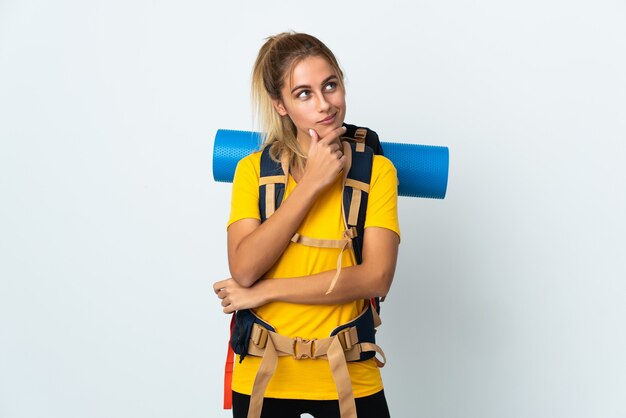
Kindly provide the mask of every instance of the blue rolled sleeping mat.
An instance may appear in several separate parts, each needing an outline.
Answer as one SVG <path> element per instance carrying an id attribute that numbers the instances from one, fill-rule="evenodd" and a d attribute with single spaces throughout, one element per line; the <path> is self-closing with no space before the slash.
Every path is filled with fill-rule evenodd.
<path id="1" fill-rule="evenodd" d="M 399 183 L 398 193 L 400 196 L 443 199 L 446 193 L 448 176 L 449 158 L 449 151 L 447 147 L 439 146 L 410 144 L 380 141 L 386 158 L 391 160 L 397 171 Z M 213 156 L 213 174 L 215 181 L 224 182 L 232 182 L 235 170 L 239 160 L 253 152 L 259 150 L 262 144 L 262 138 L 259 132 L 242 131 L 221 129 L 216 132 Z"/>

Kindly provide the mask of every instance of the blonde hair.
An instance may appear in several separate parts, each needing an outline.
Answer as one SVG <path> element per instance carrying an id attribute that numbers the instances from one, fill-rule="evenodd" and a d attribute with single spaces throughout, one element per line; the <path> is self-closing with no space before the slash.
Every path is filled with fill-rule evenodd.
<path id="1" fill-rule="evenodd" d="M 260 49 L 253 68 L 252 77 L 252 97 L 254 114 L 263 136 L 263 148 L 270 147 L 270 156 L 276 161 L 280 161 L 282 154 L 289 158 L 290 166 L 297 170 L 304 168 L 306 156 L 299 145 L 297 138 L 297 129 L 288 115 L 282 117 L 273 106 L 273 100 L 282 100 L 281 92 L 288 75 L 298 63 L 308 57 L 317 56 L 324 58 L 337 73 L 340 86 L 344 88 L 343 74 L 333 53 L 325 44 L 313 36 L 304 33 L 284 32 L 267 38 L 265 43 Z"/>

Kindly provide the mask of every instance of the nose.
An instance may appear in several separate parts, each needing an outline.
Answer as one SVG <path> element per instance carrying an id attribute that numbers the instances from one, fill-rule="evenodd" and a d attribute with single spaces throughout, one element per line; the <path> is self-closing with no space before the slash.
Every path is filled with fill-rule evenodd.
<path id="1" fill-rule="evenodd" d="M 330 108 L 330 104 L 326 99 L 323 93 L 319 95 L 320 98 L 318 103 L 319 111 L 320 113 L 327 112 Z"/>

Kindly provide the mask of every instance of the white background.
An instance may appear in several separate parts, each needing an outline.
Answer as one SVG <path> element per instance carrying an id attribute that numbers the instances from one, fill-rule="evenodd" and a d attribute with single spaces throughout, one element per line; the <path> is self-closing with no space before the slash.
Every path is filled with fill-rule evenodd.
<path id="1" fill-rule="evenodd" d="M 448 195 L 444 201 L 403 198 L 399 201 L 403 239 L 395 282 L 385 305 L 380 340 L 390 362 L 382 372 L 393 417 L 491 418 L 626 417 L 626 75 L 626 6 L 622 0 L 439 1 L 395 2 L 329 1 L 303 2 L 98 1 L 0 1 L 0 418 L 227 417 L 220 407 L 228 323 L 211 291 L 211 282 L 228 276 L 225 245 L 230 185 L 212 181 L 212 141 L 218 128 L 252 129 L 248 75 L 264 37 L 290 28 L 319 36 L 336 53 L 347 75 L 348 122 L 374 127 L 383 140 L 449 146 L 451 157 Z"/>

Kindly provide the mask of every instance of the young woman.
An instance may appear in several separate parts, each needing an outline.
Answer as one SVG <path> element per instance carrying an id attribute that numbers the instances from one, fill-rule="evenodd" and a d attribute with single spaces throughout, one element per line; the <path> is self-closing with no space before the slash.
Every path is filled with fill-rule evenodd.
<path id="1" fill-rule="evenodd" d="M 343 171 L 346 161 L 341 140 L 346 109 L 343 74 L 333 53 L 316 37 L 299 33 L 283 33 L 269 38 L 260 50 L 254 66 L 252 85 L 253 98 L 265 137 L 264 146 L 276 161 L 288 162 L 289 175 L 282 203 L 266 221 L 261 224 L 259 206 L 260 151 L 240 160 L 234 177 L 231 210 L 228 226 L 228 257 L 232 278 L 214 283 L 214 289 L 226 314 L 248 308 L 273 326 L 278 334 L 292 338 L 301 337 L 307 340 L 327 338 L 333 329 L 357 317 L 363 310 L 367 299 L 386 295 L 392 282 L 400 237 L 397 213 L 397 179 L 395 169 L 389 160 L 381 156 L 374 156 L 367 209 L 361 265 L 357 265 L 352 251 L 303 245 L 291 240 L 294 234 L 320 239 L 343 240 L 345 229 L 342 208 Z M 303 413 L 326 418 L 340 416 L 338 392 L 328 360 L 281 356 L 264 394 L 261 417 L 299 417 Z M 365 361 L 351 361 L 346 364 L 358 418 L 389 416 L 379 369 L 373 358 Z M 253 385 L 262 358 L 249 355 L 242 361 L 236 361 L 233 377 L 233 416 L 247 417 Z M 337 270 L 339 256 L 342 268 Z"/>

